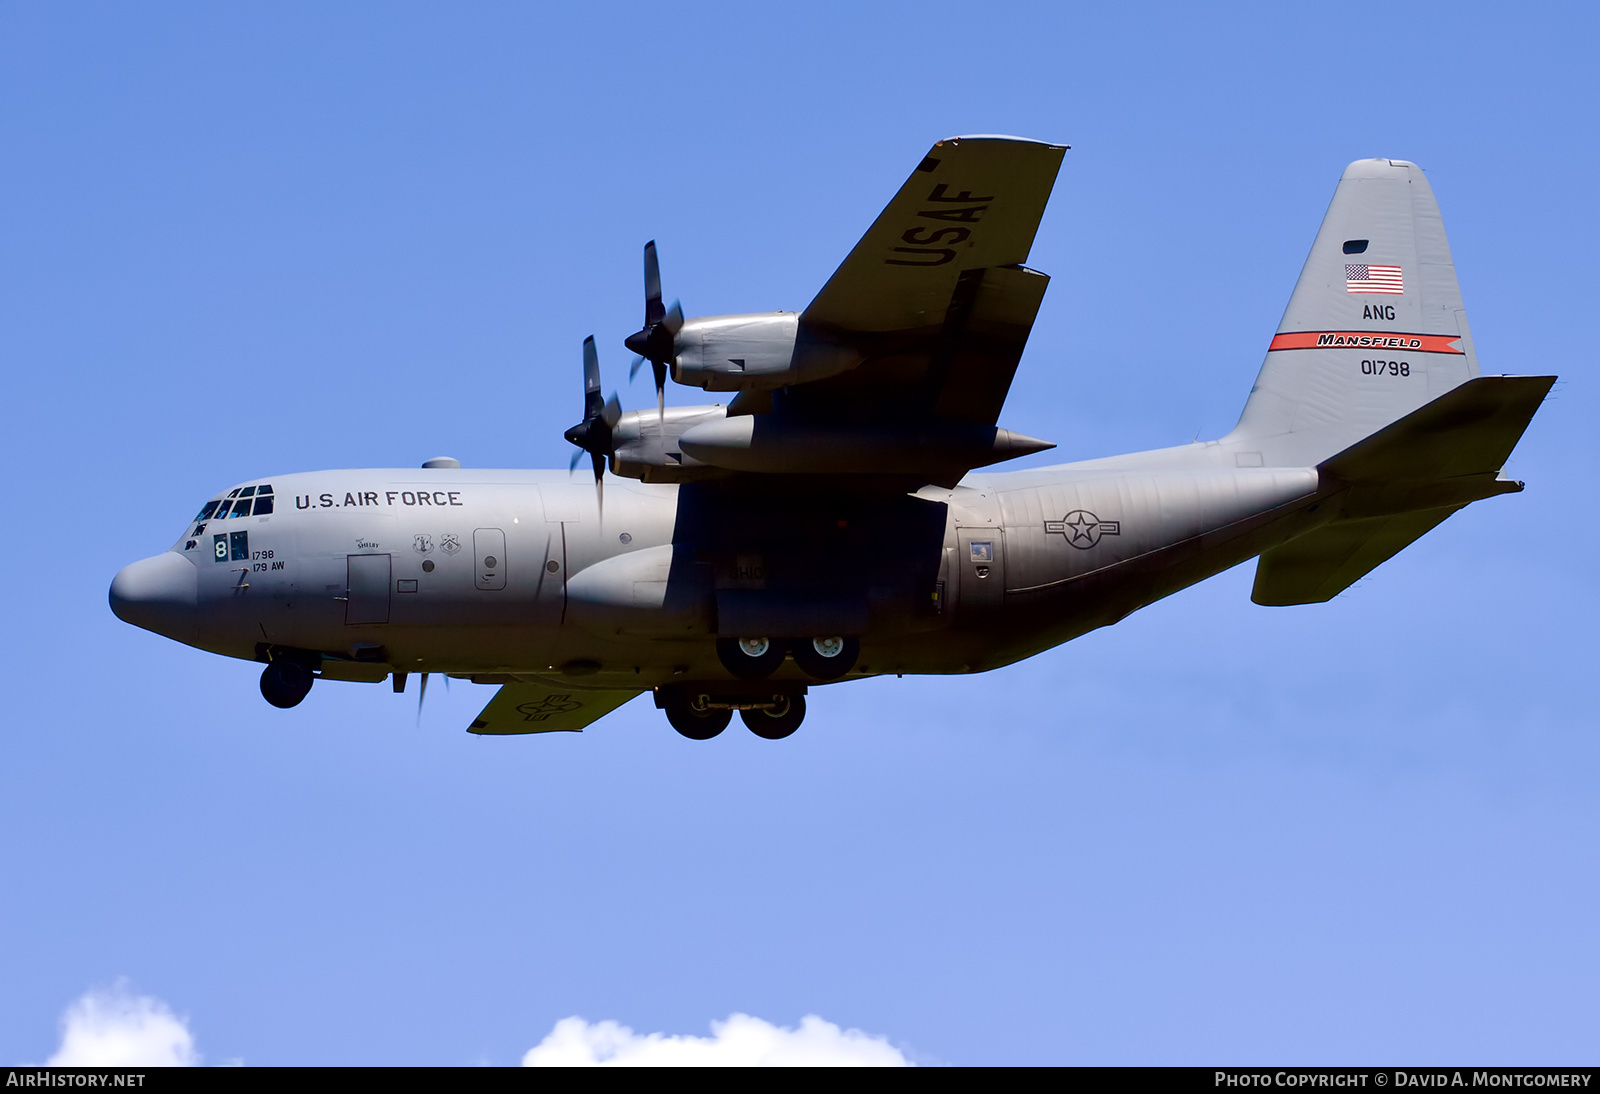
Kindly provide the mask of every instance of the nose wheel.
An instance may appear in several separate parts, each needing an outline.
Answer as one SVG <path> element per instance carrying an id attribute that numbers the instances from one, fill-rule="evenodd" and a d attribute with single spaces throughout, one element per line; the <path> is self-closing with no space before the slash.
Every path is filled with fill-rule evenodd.
<path id="1" fill-rule="evenodd" d="M 311 669 L 301 662 L 290 659 L 278 659 L 270 662 L 263 671 L 260 682 L 261 693 L 268 703 L 280 709 L 287 709 L 298 705 L 308 694 L 315 679 Z"/>

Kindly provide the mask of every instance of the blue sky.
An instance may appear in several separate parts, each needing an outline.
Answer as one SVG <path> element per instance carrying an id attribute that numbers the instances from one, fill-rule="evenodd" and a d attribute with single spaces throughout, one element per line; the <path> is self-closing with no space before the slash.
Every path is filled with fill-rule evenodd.
<path id="1" fill-rule="evenodd" d="M 959 1063 L 1592 1062 L 1600 1023 L 1593 619 L 1597 617 L 1594 391 L 1596 16 L 1588 6 L 978 5 L 72 5 L 12 2 L 0 7 L 0 422 L 10 460 L 1 538 L 9 692 L 0 763 L 0 1060 L 46 1059 L 71 1001 L 119 978 L 184 1015 L 205 1060 L 256 1063 L 514 1063 L 566 1016 L 697 1036 L 736 1011 L 789 1027 L 808 1014 L 885 1038 L 917 1060 Z M 607 385 L 641 407 L 620 342 L 640 321 L 639 246 L 658 239 L 666 288 L 692 315 L 804 306 L 933 140 L 963 132 L 1008 132 L 1072 144 L 1029 263 L 1054 277 L 1001 424 L 1059 442 L 1058 460 L 1175 444 L 1232 427 L 1344 163 L 1375 154 L 1418 161 L 1438 194 L 1484 370 L 1563 376 L 1507 468 L 1528 492 L 1472 506 L 1329 605 L 1276 610 L 1251 605 L 1247 565 L 1062 648 L 985 677 L 870 681 L 815 692 L 805 729 L 777 746 L 742 733 L 688 743 L 641 701 L 580 736 L 480 741 L 462 731 L 489 689 L 436 686 L 418 725 L 414 695 L 330 684 L 287 714 L 261 702 L 253 669 L 120 624 L 104 597 L 118 567 L 167 547 L 197 503 L 227 483 L 318 467 L 409 466 L 443 451 L 479 467 L 564 467 L 581 404 L 580 341 L 597 334 Z"/>

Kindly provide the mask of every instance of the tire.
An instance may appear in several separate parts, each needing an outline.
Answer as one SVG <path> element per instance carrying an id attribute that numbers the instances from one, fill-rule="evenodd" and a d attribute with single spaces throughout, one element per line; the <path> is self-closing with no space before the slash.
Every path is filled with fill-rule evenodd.
<path id="1" fill-rule="evenodd" d="M 797 639 L 791 643 L 791 652 L 796 664 L 806 675 L 818 680 L 833 680 L 842 677 L 854 667 L 860 655 L 860 640 L 853 637 L 820 636 L 813 638 Z"/>
<path id="2" fill-rule="evenodd" d="M 260 683 L 261 693 L 268 703 L 280 709 L 289 709 L 299 704 L 309 692 L 315 680 L 311 669 L 303 663 L 292 659 L 279 659 L 270 662 L 263 671 Z"/>
<path id="3" fill-rule="evenodd" d="M 785 654 L 785 645 L 781 640 L 765 638 L 742 637 L 738 638 L 718 638 L 716 644 L 717 655 L 722 664 L 731 674 L 741 679 L 762 679 L 769 676 L 782 665 Z"/>
<path id="4" fill-rule="evenodd" d="M 778 740 L 788 737 L 798 729 L 805 717 L 805 701 L 803 695 L 788 696 L 788 704 L 780 714 L 758 709 L 741 709 L 741 716 L 747 727 L 758 736 L 770 740 Z"/>
<path id="5" fill-rule="evenodd" d="M 731 711 L 726 709 L 715 709 L 699 714 L 686 705 L 675 705 L 666 707 L 666 715 L 673 728 L 684 737 L 695 740 L 708 740 L 720 734 L 731 722 Z"/>

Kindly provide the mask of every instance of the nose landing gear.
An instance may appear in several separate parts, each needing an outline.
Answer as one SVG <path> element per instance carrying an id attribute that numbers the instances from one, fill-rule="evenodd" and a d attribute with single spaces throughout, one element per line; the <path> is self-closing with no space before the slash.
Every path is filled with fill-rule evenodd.
<path id="1" fill-rule="evenodd" d="M 271 660 L 263 671 L 260 683 L 261 693 L 268 703 L 280 709 L 287 709 L 298 705 L 310 691 L 315 679 L 311 669 L 303 662 L 287 658 Z"/>

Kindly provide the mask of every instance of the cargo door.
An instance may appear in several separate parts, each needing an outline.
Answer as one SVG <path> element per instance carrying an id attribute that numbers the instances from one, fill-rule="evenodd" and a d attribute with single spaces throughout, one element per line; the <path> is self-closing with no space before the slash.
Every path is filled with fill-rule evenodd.
<path id="1" fill-rule="evenodd" d="M 346 624 L 350 625 L 365 624 L 385 624 L 389 622 L 392 563 L 390 554 L 362 554 L 347 556 Z"/>

